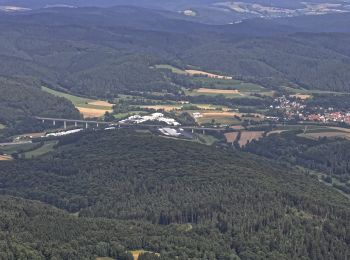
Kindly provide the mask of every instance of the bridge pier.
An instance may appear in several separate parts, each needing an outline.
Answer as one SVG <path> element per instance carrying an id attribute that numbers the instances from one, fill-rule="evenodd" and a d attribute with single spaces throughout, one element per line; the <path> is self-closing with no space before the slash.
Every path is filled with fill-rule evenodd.
<path id="1" fill-rule="evenodd" d="M 45 120 L 42 120 L 43 125 L 45 122 Z"/>
<path id="2" fill-rule="evenodd" d="M 194 129 L 191 129 L 192 134 L 194 134 Z"/>
<path id="3" fill-rule="evenodd" d="M 74 122 L 75 127 L 77 127 L 77 122 Z"/>
<path id="4" fill-rule="evenodd" d="M 203 135 L 205 135 L 205 130 L 203 130 Z"/>
<path id="5" fill-rule="evenodd" d="M 99 127 L 99 123 L 97 123 L 96 125 L 97 129 Z"/>
<path id="6" fill-rule="evenodd" d="M 88 128 L 88 124 L 87 121 L 85 125 L 86 129 Z"/>
<path id="7" fill-rule="evenodd" d="M 53 126 L 57 125 L 56 124 L 56 121 L 54 119 L 53 121 Z"/>
<path id="8" fill-rule="evenodd" d="M 68 122 L 64 121 L 64 129 L 67 129 L 67 123 Z"/>

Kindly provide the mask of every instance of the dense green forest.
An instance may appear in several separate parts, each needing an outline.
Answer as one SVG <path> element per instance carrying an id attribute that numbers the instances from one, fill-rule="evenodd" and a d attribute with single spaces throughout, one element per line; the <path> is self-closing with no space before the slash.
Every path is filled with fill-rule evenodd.
<path id="1" fill-rule="evenodd" d="M 63 98 L 58 98 L 42 91 L 34 86 L 36 82 L 32 82 L 29 78 L 25 80 L 21 79 L 8 79 L 0 77 L 0 123 L 6 125 L 7 127 L 8 134 L 18 133 L 24 131 L 30 131 L 37 130 L 35 123 L 31 118 L 34 116 L 59 117 L 70 118 L 80 118 L 79 112 L 74 108 L 73 104 Z"/>
<path id="2" fill-rule="evenodd" d="M 304 88 L 340 91 L 349 91 L 350 49 L 350 36 L 346 33 L 282 33 L 269 35 L 269 26 L 261 30 L 261 34 L 249 33 L 254 30 L 251 24 L 241 28 L 222 26 L 209 26 L 173 19 L 141 9 L 127 7 L 105 8 L 49 9 L 9 16 L 5 14 L 0 14 L 0 58 L 7 65 L 0 68 L 0 75 L 15 75 L 35 77 L 54 87 L 62 87 L 79 94 L 103 97 L 134 91 L 158 91 L 177 92 L 180 86 L 176 86 L 171 78 L 150 66 L 157 64 L 171 64 L 185 67 L 190 65 L 210 71 L 222 73 L 260 82 L 271 87 L 277 87 L 282 84 L 296 84 Z M 276 25 L 270 24 L 271 29 Z"/>
<path id="3" fill-rule="evenodd" d="M 350 141 L 341 139 L 322 138 L 318 140 L 312 140 L 297 136 L 295 132 L 285 132 L 287 133 L 273 134 L 263 138 L 258 141 L 253 141 L 246 145 L 244 149 L 246 151 L 266 157 L 282 163 L 286 165 L 300 165 L 309 169 L 319 171 L 329 176 L 335 178 L 345 184 L 340 186 L 335 183 L 334 184 L 343 191 L 350 194 Z M 332 182 L 332 178 L 327 178 L 327 182 Z"/>
<path id="4" fill-rule="evenodd" d="M 26 259 L 91 259 L 97 256 L 115 256 L 124 250 L 143 249 L 161 254 L 163 259 L 173 259 L 177 256 L 181 259 L 346 259 L 350 254 L 350 203 L 347 198 L 308 175 L 264 160 L 252 155 L 209 147 L 186 141 L 173 140 L 144 133 L 136 133 L 129 130 L 121 130 L 113 132 L 93 132 L 70 136 L 60 139 L 56 151 L 37 159 L 1 162 L 0 173 L 1 211 L 0 230 L 5 242 L 1 244 L 2 259 L 18 259 L 18 254 L 28 255 Z M 27 202 L 33 200 L 40 202 Z"/>

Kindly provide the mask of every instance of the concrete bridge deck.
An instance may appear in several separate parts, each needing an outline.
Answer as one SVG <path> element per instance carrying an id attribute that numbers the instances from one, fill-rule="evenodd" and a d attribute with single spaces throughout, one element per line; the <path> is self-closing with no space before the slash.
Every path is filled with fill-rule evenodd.
<path id="1" fill-rule="evenodd" d="M 143 127 L 148 127 L 153 128 L 162 127 L 161 125 L 151 124 L 138 124 L 128 123 L 114 122 L 110 122 L 91 120 L 74 119 L 54 118 L 40 117 L 36 117 L 36 119 L 42 121 L 43 123 L 46 121 L 53 122 L 53 125 L 56 125 L 56 122 L 63 122 L 65 130 L 67 127 L 67 123 L 74 123 L 75 127 L 78 124 L 85 124 L 86 129 L 90 125 L 96 125 L 98 128 L 100 125 L 117 126 L 131 126 L 136 127 L 134 126 Z M 178 129 L 187 129 L 193 131 L 214 131 L 218 132 L 225 131 L 228 129 L 221 127 L 210 127 L 188 126 L 170 126 L 170 125 L 166 127 L 168 127 Z"/>

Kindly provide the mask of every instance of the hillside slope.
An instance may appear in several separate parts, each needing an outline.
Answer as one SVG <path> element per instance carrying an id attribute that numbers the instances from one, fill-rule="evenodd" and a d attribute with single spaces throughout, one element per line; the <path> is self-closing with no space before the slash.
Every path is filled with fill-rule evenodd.
<path id="1" fill-rule="evenodd" d="M 83 223 L 87 221 L 97 222 L 104 218 L 124 224 L 125 229 L 132 228 L 130 221 L 135 221 L 139 227 L 138 238 L 133 237 L 133 231 L 125 236 L 116 233 L 112 236 L 107 235 L 102 240 L 92 233 L 81 242 L 81 247 L 100 242 L 110 243 L 116 239 L 122 240 L 121 244 L 129 249 L 144 249 L 161 253 L 165 259 L 172 259 L 179 255 L 181 259 L 202 258 L 233 259 L 238 256 L 242 259 L 266 258 L 271 259 L 343 259 L 349 256 L 350 204 L 347 198 L 309 176 L 279 167 L 256 157 L 242 153 L 227 152 L 189 142 L 178 141 L 154 136 L 149 134 L 139 134 L 121 130 L 116 132 L 98 132 L 69 137 L 62 139 L 57 151 L 40 159 L 1 163 L 0 172 L 0 183 L 1 193 L 26 199 L 34 199 L 60 208 L 80 216 L 74 220 Z M 40 250 L 34 245 L 29 245 L 31 249 L 42 254 L 51 244 L 42 239 L 47 229 L 34 234 L 38 240 L 43 240 Z M 62 240 L 58 240 L 54 247 L 56 252 L 62 252 Z M 18 224 L 13 225 L 13 237 L 20 236 L 17 232 Z M 73 245 L 71 249 L 79 258 L 83 256 Z M 84 231 L 86 227 L 76 227 L 77 235 Z M 165 238 L 172 230 L 178 230 L 169 237 Z M 25 237 L 20 237 L 20 241 L 28 243 Z M 64 224 L 62 232 L 68 226 Z M 74 243 L 68 239 L 65 243 Z"/>
<path id="2" fill-rule="evenodd" d="M 0 56 L 7 66 L 0 67 L 0 74 L 4 76 L 18 75 L 24 77 L 34 77 L 54 87 L 63 87 L 74 93 L 102 97 L 112 97 L 119 93 L 129 93 L 133 91 L 163 91 L 178 93 L 180 86 L 175 87 L 167 76 L 157 70 L 153 70 L 149 67 L 156 64 L 174 64 L 182 67 L 190 65 L 214 72 L 224 73 L 264 83 L 267 81 L 269 87 L 276 87 L 282 84 L 296 84 L 305 88 L 346 92 L 350 91 L 350 56 L 350 37 L 348 33 L 340 33 L 336 26 L 333 31 L 330 25 L 324 27 L 327 32 L 322 32 L 322 19 L 307 21 L 304 27 L 292 20 L 255 21 L 229 26 L 211 26 L 170 18 L 157 11 L 128 7 L 116 7 L 111 9 L 95 8 L 85 8 L 67 9 L 63 8 L 39 10 L 21 14 L 0 14 Z M 334 21 L 349 21 L 350 16 L 331 16 Z"/>
<path id="3" fill-rule="evenodd" d="M 20 79 L 9 79 L 0 77 L 0 123 L 6 125 L 11 133 L 18 133 L 22 131 L 33 131 L 35 126 L 31 120 L 36 116 L 72 118 L 80 118 L 79 111 L 75 109 L 72 103 L 62 98 L 58 98 L 54 96 L 44 92 L 39 88 L 33 86 L 34 83 L 27 79 L 26 80 Z"/>

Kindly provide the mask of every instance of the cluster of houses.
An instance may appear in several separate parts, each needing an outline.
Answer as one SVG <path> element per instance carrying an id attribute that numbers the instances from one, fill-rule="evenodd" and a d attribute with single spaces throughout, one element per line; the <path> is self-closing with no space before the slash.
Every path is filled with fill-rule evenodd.
<path id="1" fill-rule="evenodd" d="M 304 120 L 314 121 L 321 122 L 325 122 L 323 123 L 330 122 L 336 122 L 350 124 L 350 112 L 331 112 L 333 113 L 315 114 L 311 114 L 304 117 Z"/>
<path id="2" fill-rule="evenodd" d="M 282 96 L 275 99 L 274 104 L 270 106 L 270 108 L 283 110 L 285 115 L 285 119 L 296 119 L 307 121 L 323 122 L 324 123 L 334 122 L 350 124 L 350 112 L 334 111 L 334 108 L 317 108 L 316 111 L 318 112 L 310 112 L 310 109 L 301 101 L 289 100 L 286 96 Z M 315 111 L 313 108 L 311 111 Z"/>

